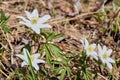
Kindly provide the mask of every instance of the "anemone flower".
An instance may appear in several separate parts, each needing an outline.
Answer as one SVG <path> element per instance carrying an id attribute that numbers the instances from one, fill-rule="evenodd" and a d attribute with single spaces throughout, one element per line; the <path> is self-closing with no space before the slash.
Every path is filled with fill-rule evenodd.
<path id="1" fill-rule="evenodd" d="M 39 70 L 38 62 L 39 63 L 45 63 L 45 61 L 40 59 L 38 59 L 40 55 L 41 54 L 37 53 L 32 55 L 31 56 L 28 50 L 24 48 L 23 51 L 24 54 L 23 55 L 21 54 L 17 54 L 15 55 L 23 60 L 22 64 L 21 62 L 21 67 L 28 65 L 29 65 L 29 62 L 28 55 L 30 59 L 33 67 L 37 70 Z"/>
<path id="2" fill-rule="evenodd" d="M 21 19 L 22 20 L 18 23 L 24 24 L 22 25 L 25 25 L 30 28 L 38 34 L 40 34 L 40 28 L 51 28 L 51 25 L 50 25 L 46 23 L 45 22 L 52 17 L 49 15 L 44 15 L 43 17 L 39 18 L 38 10 L 36 9 L 34 9 L 32 13 L 31 13 L 27 11 L 25 11 L 26 15 L 28 19 L 27 19 L 22 16 L 20 16 L 16 17 Z"/>
<path id="3" fill-rule="evenodd" d="M 115 63 L 115 62 L 111 57 L 110 59 L 111 52 L 112 54 L 112 49 L 109 49 L 107 50 L 106 46 L 103 46 L 103 49 L 98 43 L 98 53 L 99 57 L 104 64 L 107 64 L 107 67 L 110 69 L 112 69 L 112 64 L 110 63 Z"/>
<path id="4" fill-rule="evenodd" d="M 98 56 L 96 52 L 93 50 L 96 48 L 96 44 L 92 43 L 94 44 L 89 44 L 89 43 L 85 38 L 84 42 L 82 39 L 81 42 L 86 52 L 87 56 L 91 56 L 97 60 L 98 60 Z"/>

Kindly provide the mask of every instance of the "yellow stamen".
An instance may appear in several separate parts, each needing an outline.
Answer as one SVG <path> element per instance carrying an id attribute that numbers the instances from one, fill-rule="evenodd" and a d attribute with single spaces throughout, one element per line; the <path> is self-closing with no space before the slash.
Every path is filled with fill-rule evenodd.
<path id="1" fill-rule="evenodd" d="M 92 52 L 93 51 L 93 47 L 89 45 L 87 48 L 88 51 Z"/>
<path id="2" fill-rule="evenodd" d="M 104 59 L 108 58 L 108 54 L 106 53 L 104 53 L 103 56 Z"/>
<path id="3" fill-rule="evenodd" d="M 33 55 L 30 55 L 30 60 L 33 61 L 34 59 Z"/>
<path id="4" fill-rule="evenodd" d="M 32 17 L 32 21 L 31 19 L 32 24 L 37 24 L 38 20 L 36 17 Z"/>

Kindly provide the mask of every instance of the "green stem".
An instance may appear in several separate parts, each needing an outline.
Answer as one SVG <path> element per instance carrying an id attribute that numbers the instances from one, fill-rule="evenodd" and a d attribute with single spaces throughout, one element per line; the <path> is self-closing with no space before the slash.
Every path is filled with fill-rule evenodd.
<path id="1" fill-rule="evenodd" d="M 28 59 L 31 71 L 32 75 L 32 79 L 35 80 L 36 80 L 35 75 L 34 69 L 33 68 L 32 63 L 28 54 L 27 55 Z"/>

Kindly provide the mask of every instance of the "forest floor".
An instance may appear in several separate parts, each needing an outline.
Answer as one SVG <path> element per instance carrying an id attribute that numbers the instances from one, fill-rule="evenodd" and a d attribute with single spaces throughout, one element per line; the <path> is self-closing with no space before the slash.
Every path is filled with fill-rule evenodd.
<path id="1" fill-rule="evenodd" d="M 98 43 L 104 45 L 106 45 L 108 49 L 113 49 L 113 51 L 111 57 L 116 61 L 116 65 L 114 66 L 113 67 L 112 71 L 118 80 L 120 79 L 120 31 L 120 13 L 119 15 L 120 9 L 120 0 L 119 1 L 115 0 L 107 4 L 101 4 L 104 2 L 97 0 L 81 0 L 81 3 L 80 1 L 75 3 L 70 0 L 3 0 L 1 1 L 0 2 L 0 9 L 4 12 L 6 16 L 10 16 L 8 23 L 5 25 L 11 30 L 11 34 L 3 34 L 0 30 L 0 43 L 2 43 L 0 52 L 1 62 L 3 66 L 7 69 L 7 68 L 11 67 L 10 56 L 11 52 L 3 51 L 3 47 L 8 50 L 10 49 L 14 51 L 14 53 L 20 53 L 22 48 L 25 46 L 26 42 L 29 42 L 30 38 L 29 37 L 30 30 L 26 30 L 26 29 L 23 25 L 19 24 L 19 20 L 15 17 L 20 16 L 25 16 L 25 11 L 29 11 L 32 12 L 32 10 L 36 8 L 39 12 L 39 16 L 42 16 L 46 14 L 50 14 L 52 18 L 47 22 L 51 25 L 52 25 L 52 28 L 46 30 L 53 31 L 58 34 L 64 34 L 64 37 L 63 37 L 53 40 L 53 44 L 54 43 L 60 47 L 63 51 L 65 53 L 69 52 L 74 53 L 77 51 L 82 51 L 83 47 L 80 41 L 81 40 L 87 39 L 92 43 Z M 3 79 L 2 79 L 4 75 L 1 71 L 0 74 L 1 80 L 5 80 Z M 106 77 L 106 73 L 101 73 L 102 77 Z M 105 80 L 104 78 L 100 78 L 99 80 Z M 11 74 L 11 69 L 10 71 L 6 71 Z"/>

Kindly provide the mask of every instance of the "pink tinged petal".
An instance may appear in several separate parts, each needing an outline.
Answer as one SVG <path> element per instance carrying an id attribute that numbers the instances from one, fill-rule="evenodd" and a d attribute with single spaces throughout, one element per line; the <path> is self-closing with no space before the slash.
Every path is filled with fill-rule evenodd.
<path id="1" fill-rule="evenodd" d="M 32 66 L 37 70 L 39 70 L 39 66 L 35 63 L 32 63 Z"/>
<path id="2" fill-rule="evenodd" d="M 40 34 L 40 29 L 37 27 L 32 27 L 30 28 L 38 34 Z"/>
<path id="3" fill-rule="evenodd" d="M 24 60 L 21 64 L 21 67 L 28 65 L 29 64 L 25 61 Z"/>
<path id="4" fill-rule="evenodd" d="M 112 67 L 111 63 L 107 62 L 106 63 L 108 68 L 111 69 L 112 69 Z"/>
<path id="5" fill-rule="evenodd" d="M 49 19 L 52 17 L 49 15 L 44 15 L 43 17 L 39 18 L 39 23 L 44 23 Z"/>
<path id="6" fill-rule="evenodd" d="M 109 56 L 111 55 L 112 51 L 112 49 L 109 49 L 107 52 Z"/>
<path id="7" fill-rule="evenodd" d="M 31 16 L 39 18 L 38 10 L 36 9 L 34 9 L 31 15 Z"/>
<path id="8" fill-rule="evenodd" d="M 32 61 L 37 64 L 38 63 L 45 63 L 45 61 L 40 59 L 35 59 L 37 60 Z"/>
<path id="9" fill-rule="evenodd" d="M 36 59 L 40 57 L 40 53 L 35 53 L 37 54 L 33 54 L 33 57 Z"/>
<path id="10" fill-rule="evenodd" d="M 15 55 L 23 60 L 25 60 L 25 59 L 24 55 L 18 54 Z"/>
<path id="11" fill-rule="evenodd" d="M 52 26 L 48 24 L 42 24 L 38 26 L 40 27 L 38 28 L 52 28 Z"/>
<path id="12" fill-rule="evenodd" d="M 111 63 L 115 63 L 115 62 L 112 58 L 108 58 L 107 61 Z"/>
<path id="13" fill-rule="evenodd" d="M 31 14 L 30 12 L 26 11 L 25 10 L 26 15 L 29 20 L 31 20 L 32 15 Z"/>

